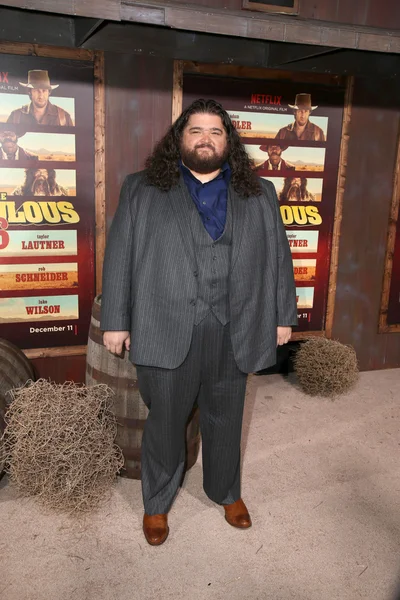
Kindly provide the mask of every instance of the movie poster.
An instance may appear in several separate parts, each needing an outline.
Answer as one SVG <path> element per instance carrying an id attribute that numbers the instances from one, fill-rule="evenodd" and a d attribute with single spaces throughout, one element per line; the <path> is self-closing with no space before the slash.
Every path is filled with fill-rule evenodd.
<path id="1" fill-rule="evenodd" d="M 395 246 L 393 256 L 392 270 L 388 305 L 387 316 L 387 326 L 400 325 L 400 221 L 398 221 L 397 225 Z"/>
<path id="2" fill-rule="evenodd" d="M 345 89 L 338 87 L 285 81 L 236 79 L 184 74 L 183 103 L 184 108 L 197 98 L 213 98 L 221 103 L 228 113 L 257 169 L 258 174 L 274 184 L 292 253 L 297 295 L 298 317 L 298 332 L 324 331 L 328 296 L 331 253 L 338 176 Z"/>
<path id="3" fill-rule="evenodd" d="M 1 54 L 0 71 L 0 336 L 25 349 L 86 344 L 95 288 L 94 276 L 95 272 L 94 131 L 93 86 L 94 85 L 93 62 Z"/>

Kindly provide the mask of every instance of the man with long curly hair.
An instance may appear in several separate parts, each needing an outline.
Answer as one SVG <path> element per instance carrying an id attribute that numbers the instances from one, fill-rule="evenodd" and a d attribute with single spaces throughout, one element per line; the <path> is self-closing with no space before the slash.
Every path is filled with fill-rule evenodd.
<path id="1" fill-rule="evenodd" d="M 203 460 L 203 487 L 210 499 L 224 507 L 226 521 L 235 527 L 248 528 L 252 522 L 240 493 L 240 441 L 247 374 L 275 364 L 277 346 L 288 342 L 297 319 L 295 288 L 291 256 L 273 184 L 259 178 L 226 111 L 214 100 L 197 100 L 182 113 L 148 159 L 145 171 L 127 177 L 122 187 L 119 205 L 110 230 L 104 262 L 101 325 L 105 345 L 110 352 L 120 354 L 124 347 L 130 352 L 130 359 L 136 366 L 140 393 L 149 410 L 142 442 L 142 486 L 144 505 L 143 531 L 150 545 L 161 545 L 168 536 L 168 513 L 183 477 L 185 464 L 185 427 L 195 401 L 199 406 Z"/>
<path id="2" fill-rule="evenodd" d="M 313 202 L 315 201 L 314 195 L 308 191 L 307 186 L 307 179 L 298 177 L 290 177 L 284 179 L 284 185 L 279 195 L 279 200 L 282 202 L 292 201 L 297 202 L 303 201 L 306 202 L 310 201 Z"/>
<path id="3" fill-rule="evenodd" d="M 24 183 L 13 191 L 13 195 L 24 196 L 68 196 L 68 191 L 56 182 L 56 171 L 52 169 L 30 168 L 25 170 L 25 178 Z"/>

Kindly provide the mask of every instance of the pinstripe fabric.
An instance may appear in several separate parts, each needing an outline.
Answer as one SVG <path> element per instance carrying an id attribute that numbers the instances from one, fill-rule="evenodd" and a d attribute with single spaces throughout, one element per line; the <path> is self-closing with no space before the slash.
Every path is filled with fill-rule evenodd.
<path id="1" fill-rule="evenodd" d="M 142 485 L 144 505 L 146 514 L 168 513 L 184 473 L 185 445 L 185 426 L 196 398 L 200 411 L 200 421 L 202 440 L 204 488 L 209 498 L 218 503 L 229 504 L 240 498 L 240 444 L 243 408 L 247 376 L 238 369 L 233 354 L 230 338 L 229 324 L 222 326 L 213 314 L 209 313 L 193 330 L 193 336 L 189 352 L 182 365 L 175 369 L 164 369 L 137 365 L 137 375 L 142 398 L 149 408 L 142 444 Z"/>
<path id="2" fill-rule="evenodd" d="M 127 176 L 122 189 L 120 201 L 109 235 L 104 261 L 101 330 L 130 330 L 132 340 L 130 358 L 133 363 L 172 369 L 182 364 L 189 350 L 195 315 L 198 291 L 197 266 L 190 224 L 190 209 L 194 205 L 183 180 L 168 193 L 145 184 L 143 173 Z M 232 346 L 237 364 L 243 372 L 253 372 L 270 366 L 276 362 L 276 325 L 296 325 L 297 319 L 295 288 L 291 256 L 273 184 L 262 179 L 263 194 L 259 197 L 240 198 L 230 186 L 229 195 L 232 209 L 233 229 L 231 267 L 229 289 Z"/>
<path id="3" fill-rule="evenodd" d="M 197 325 L 211 310 L 223 326 L 229 321 L 229 301 L 228 286 L 231 257 L 232 231 L 232 223 L 230 203 L 228 198 L 225 227 L 223 233 L 218 240 L 213 240 L 205 228 L 197 210 L 192 211 L 191 224 L 198 268 L 198 294 L 196 304 L 195 324 Z"/>

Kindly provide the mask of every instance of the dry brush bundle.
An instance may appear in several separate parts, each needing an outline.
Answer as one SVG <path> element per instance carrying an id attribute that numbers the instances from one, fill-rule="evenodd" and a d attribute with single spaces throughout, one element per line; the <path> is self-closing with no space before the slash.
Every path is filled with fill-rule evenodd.
<path id="1" fill-rule="evenodd" d="M 320 338 L 313 338 L 302 344 L 297 352 L 294 361 L 297 377 L 302 388 L 306 393 L 314 396 L 318 395 L 331 397 L 345 393 L 351 389 L 358 379 L 359 374 L 356 354 L 354 349 L 337 341 Z"/>
<path id="2" fill-rule="evenodd" d="M 69 512 L 81 512 L 95 509 L 107 496 L 118 472 L 123 466 L 122 452 L 114 442 L 117 428 L 115 416 L 111 411 L 113 391 L 103 384 L 90 387 L 81 386 L 71 382 L 56 384 L 40 378 L 37 382 L 12 391 L 13 399 L 6 414 L 6 427 L 3 437 L 3 448 L 6 470 L 21 495 L 37 497 L 41 502 L 51 508 Z"/>

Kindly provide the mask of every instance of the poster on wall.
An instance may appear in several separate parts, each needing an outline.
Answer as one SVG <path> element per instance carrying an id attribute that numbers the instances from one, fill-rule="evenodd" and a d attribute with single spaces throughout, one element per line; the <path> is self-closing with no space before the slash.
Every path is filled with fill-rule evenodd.
<path id="1" fill-rule="evenodd" d="M 221 103 L 228 113 L 257 169 L 258 175 L 274 184 L 293 259 L 297 297 L 299 332 L 324 331 L 328 298 L 331 255 L 337 190 L 345 93 L 345 88 L 317 84 L 286 81 L 222 78 L 193 74 L 183 74 L 183 109 L 197 98 L 212 98 Z"/>
<path id="2" fill-rule="evenodd" d="M 24 349 L 45 348 L 86 344 L 95 287 L 95 255 L 94 114 L 93 99 L 94 75 L 92 62 L 51 58 L 1 54 L 0 60 L 0 336 Z"/>

